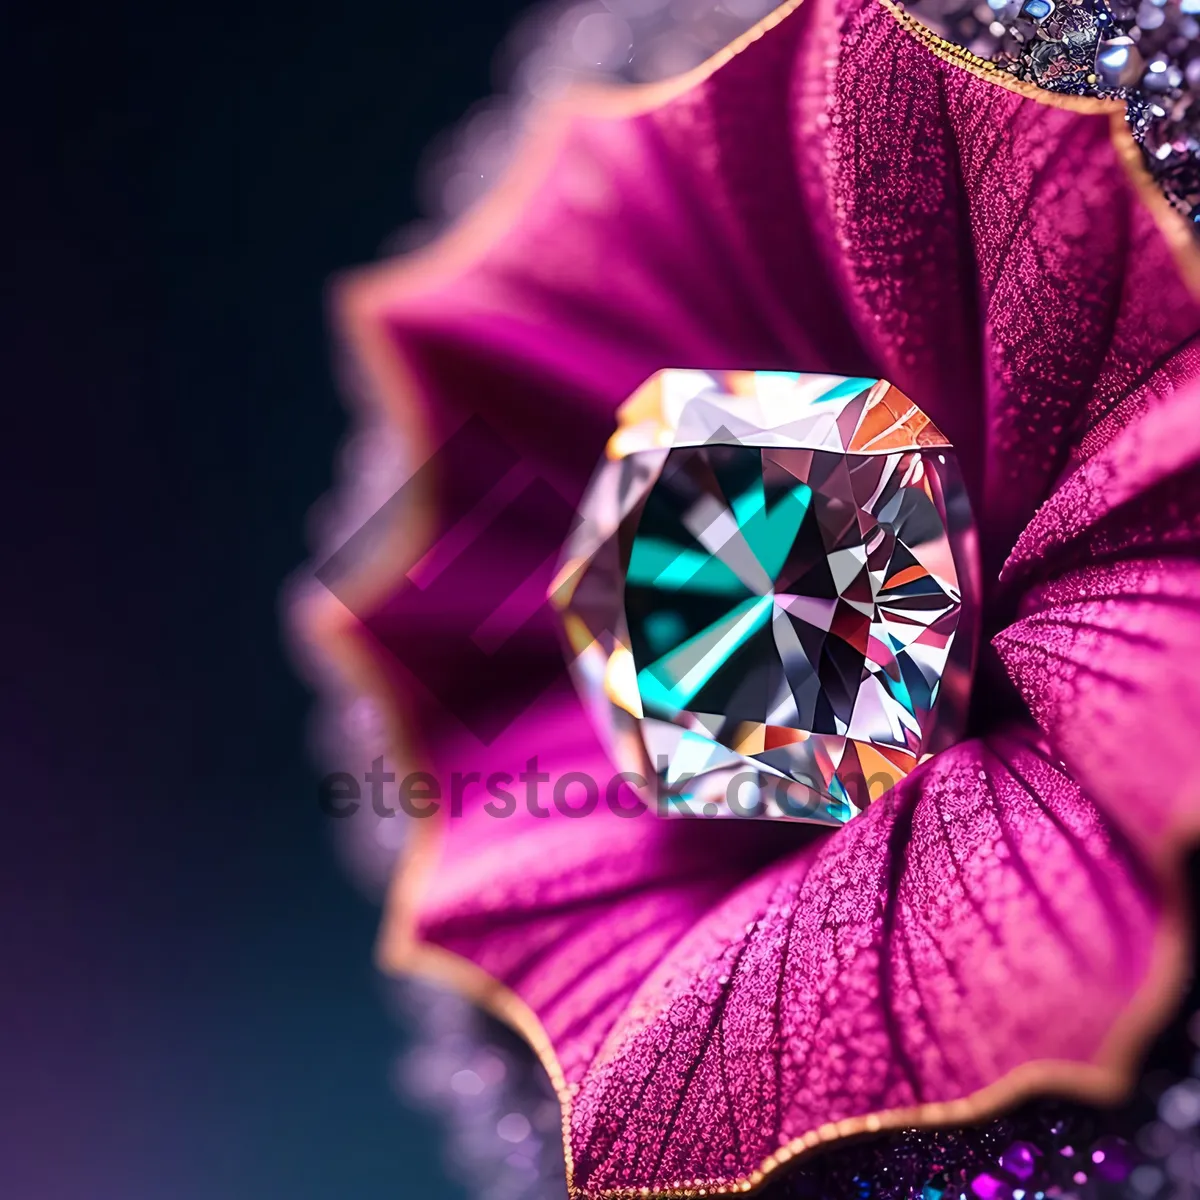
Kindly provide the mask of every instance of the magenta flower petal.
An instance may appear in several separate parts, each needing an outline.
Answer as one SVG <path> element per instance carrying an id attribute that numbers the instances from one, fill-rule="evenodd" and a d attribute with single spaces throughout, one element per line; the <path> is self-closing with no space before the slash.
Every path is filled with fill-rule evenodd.
<path id="1" fill-rule="evenodd" d="M 1200 815 L 1200 761 L 1197 757 L 1196 713 L 1200 708 L 1200 564 L 1176 556 L 1104 562 L 1078 569 L 1036 590 L 1026 602 L 1027 614 L 993 640 L 996 648 L 1038 722 L 1046 731 L 1056 752 L 1096 802 L 1140 844 L 1153 862 L 1168 860 L 1185 834 L 1195 833 Z M 1195 541 L 1200 531 L 1200 471 L 1168 484 L 1176 498 L 1150 493 L 1129 535 L 1141 534 L 1159 506 L 1176 507 L 1177 531 Z M 1170 531 L 1161 519 L 1149 528 Z"/>
<path id="2" fill-rule="evenodd" d="M 1200 317 L 1172 263 L 1170 249 L 1151 216 L 1124 182 L 1113 137 L 1124 106 L 1082 101 L 1047 108 L 938 61 L 902 31 L 880 5 L 859 0 L 811 0 L 805 18 L 812 27 L 797 58 L 795 153 L 811 207 L 824 214 L 831 235 L 825 243 L 855 327 L 864 334 L 880 373 L 914 396 L 957 446 L 966 472 L 978 475 L 982 531 L 1011 540 L 1048 489 L 1069 448 L 1155 357 L 1196 331 Z"/>
<path id="3" fill-rule="evenodd" d="M 658 820 L 644 811 L 639 817 L 616 816 L 602 808 L 584 819 L 571 819 L 555 811 L 540 819 L 521 808 L 497 837 L 497 823 L 481 813 L 454 823 L 421 902 L 419 932 L 424 941 L 453 951 L 514 991 L 533 1011 L 550 1040 L 565 1085 L 578 1084 L 616 1020 L 624 1014 L 635 991 L 675 944 L 717 902 L 779 853 L 780 842 L 794 845 L 805 836 L 794 828 L 783 830 L 742 822 L 718 839 L 700 822 Z"/>
<path id="4" fill-rule="evenodd" d="M 1200 820 L 1200 766 L 1196 759 L 1195 713 L 1200 702 L 1200 568 L 1193 555 L 1200 542 L 1200 350 L 1193 344 L 1170 358 L 1126 403 L 1135 414 L 1061 484 L 1022 534 L 1005 569 L 1014 580 L 1033 573 L 1058 576 L 1025 594 L 1020 620 L 996 636 L 993 645 L 1057 753 L 1088 792 L 1157 862 L 1174 853 L 1183 835 L 1194 833 Z"/>
<path id="5" fill-rule="evenodd" d="M 1174 267 L 1172 243 L 1136 195 L 1114 142 L 1113 105 L 1003 87 L 935 56 L 874 0 L 809 0 L 723 62 L 679 82 L 565 107 L 548 121 L 507 185 L 432 251 L 359 277 L 343 289 L 338 312 L 375 398 L 436 445 L 475 411 L 492 423 L 531 470 L 570 503 L 577 500 L 612 428 L 615 406 L 655 369 L 679 365 L 781 367 L 888 376 L 910 393 L 957 445 L 982 535 L 985 570 L 998 571 L 1018 533 L 1093 424 L 1107 421 L 1143 369 L 1200 326 L 1200 311 Z M 395 697 L 432 672 L 469 674 L 455 656 L 466 618 L 451 607 L 417 612 L 385 588 L 373 594 L 385 614 L 359 603 Z M 462 597 L 484 593 L 513 547 L 498 543 L 456 587 Z M 396 673 L 391 642 L 400 637 L 425 649 L 420 670 Z M 439 480 L 431 502 L 452 512 L 467 479 L 452 472 Z M 504 708 L 504 690 L 485 678 L 472 684 L 480 707 Z M 527 647 L 532 656 L 558 653 L 548 621 Z M 527 519 L 555 524 L 543 541 L 560 539 L 564 523 L 548 509 Z"/>
<path id="6" fill-rule="evenodd" d="M 911 395 L 954 442 L 970 482 L 988 561 L 997 567 L 1091 424 L 1103 418 L 1147 365 L 1200 327 L 1200 312 L 1176 267 L 1172 235 L 1187 235 L 1179 218 L 1143 206 L 1120 156 L 1128 146 L 1116 103 L 1063 97 L 983 79 L 932 54 L 875 0 L 809 0 L 720 65 L 678 82 L 569 105 L 547 120 L 507 185 L 434 250 L 358 279 L 343 293 L 343 323 L 378 387 L 398 406 L 421 396 L 436 441 L 476 411 L 499 425 L 516 450 L 569 499 L 577 498 L 611 430 L 615 406 L 654 370 L 671 366 L 770 367 L 886 376 Z"/>
<path id="7" fill-rule="evenodd" d="M 1005 578 L 1017 579 L 1034 571 L 1045 575 L 1073 551 L 1078 552 L 1081 539 L 1108 517 L 1114 528 L 1129 522 L 1114 514 L 1195 463 L 1200 455 L 1200 346 L 1196 339 L 1174 354 L 1112 410 L 1106 423 L 1096 427 L 1080 451 L 1083 461 L 1063 480 L 1019 537 L 1004 568 Z M 1154 524 L 1159 536 L 1168 533 L 1165 520 Z"/>

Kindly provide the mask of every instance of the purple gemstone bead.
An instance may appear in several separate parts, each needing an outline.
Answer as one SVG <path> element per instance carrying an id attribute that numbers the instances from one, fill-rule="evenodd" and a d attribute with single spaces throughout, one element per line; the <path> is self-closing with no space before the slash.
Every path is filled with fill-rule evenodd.
<path id="1" fill-rule="evenodd" d="M 1092 1174 L 1109 1182 L 1122 1182 L 1129 1176 L 1134 1165 L 1134 1154 L 1128 1143 L 1119 1137 L 1105 1136 L 1097 1141 L 1091 1150 Z"/>
<path id="2" fill-rule="evenodd" d="M 971 1190 L 979 1200 L 1013 1200 L 1013 1191 L 1011 1185 L 1003 1180 L 989 1173 L 982 1173 L 971 1180 Z"/>
<path id="3" fill-rule="evenodd" d="M 1000 1157 L 999 1163 L 1004 1170 L 1021 1181 L 1026 1181 L 1033 1175 L 1040 1152 L 1032 1143 L 1018 1140 L 1008 1147 Z"/>

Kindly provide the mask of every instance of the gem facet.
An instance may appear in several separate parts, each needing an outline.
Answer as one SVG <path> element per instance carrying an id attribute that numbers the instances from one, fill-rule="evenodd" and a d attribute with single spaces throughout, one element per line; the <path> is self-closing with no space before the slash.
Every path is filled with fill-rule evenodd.
<path id="1" fill-rule="evenodd" d="M 581 504 L 581 522 L 569 540 L 550 596 L 561 614 L 576 684 L 617 766 L 647 781 L 642 793 L 669 813 L 776 817 L 836 825 L 845 822 L 961 731 L 973 661 L 978 593 L 976 535 L 952 448 L 936 426 L 901 392 L 884 380 L 778 372 L 672 370 L 657 373 L 622 406 L 619 426 Z"/>

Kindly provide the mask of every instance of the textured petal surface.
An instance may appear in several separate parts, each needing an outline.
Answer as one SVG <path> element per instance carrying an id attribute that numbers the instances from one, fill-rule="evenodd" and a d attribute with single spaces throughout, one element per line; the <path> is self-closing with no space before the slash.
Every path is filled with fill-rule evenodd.
<path id="1" fill-rule="evenodd" d="M 844 830 L 797 845 L 804 832 L 775 825 L 593 816 L 583 819 L 513 817 L 502 840 L 480 822 L 457 822 L 422 908 L 422 936 L 465 957 L 520 994 L 548 1030 L 573 1098 L 571 1133 L 576 1185 L 586 1192 L 751 1178 L 771 1155 L 831 1123 L 965 1098 L 1024 1065 L 1051 1058 L 1077 1065 L 1079 1082 L 1117 1053 L 1105 1038 L 1150 969 L 1158 913 L 1155 887 L 1141 874 L 1130 846 L 1040 749 L 1023 738 L 1009 736 L 961 745 L 937 758 Z"/>
<path id="2" fill-rule="evenodd" d="M 481 414 L 533 472 L 574 505 L 612 428 L 614 408 L 651 372 L 669 366 L 773 367 L 889 377 L 911 395 L 959 447 L 992 575 L 1075 448 L 1123 400 L 1142 368 L 1200 328 L 1200 313 L 1180 282 L 1165 239 L 1134 193 L 1112 143 L 1109 113 L 1052 109 L 936 58 L 874 0 L 810 0 L 699 82 L 669 94 L 653 89 L 549 120 L 511 183 L 441 246 L 397 271 L 387 268 L 348 289 L 344 308 L 355 337 L 379 334 L 425 404 L 436 444 L 472 414 Z M 527 527 L 561 537 L 566 518 L 552 504 L 530 514 Z M 454 512 L 464 473 L 448 473 L 438 483 L 438 502 Z"/>
<path id="3" fill-rule="evenodd" d="M 502 837 L 483 813 L 455 825 L 447 834 L 445 851 L 422 903 L 420 932 L 425 939 L 463 956 L 515 991 L 534 1010 L 552 1042 L 567 1084 L 577 1084 L 606 1036 L 650 971 L 710 907 L 772 858 L 805 835 L 796 830 L 742 822 L 717 834 L 706 822 L 661 820 L 643 811 L 637 816 L 619 816 L 601 807 L 586 817 L 572 818 L 553 808 L 542 818 L 522 809 L 505 823 Z"/>
<path id="4" fill-rule="evenodd" d="M 808 851 L 779 863 L 731 896 L 684 939 L 640 990 L 590 1070 L 575 1104 L 572 1133 L 577 1182 L 589 1190 L 750 1177 L 763 1161 L 835 1133 L 873 1127 L 869 1115 L 909 1109 L 897 1120 L 930 1117 L 910 1110 L 970 1096 L 1023 1065 L 1050 1058 L 1076 1064 L 1078 1075 L 1113 1052 L 1104 1045 L 1113 1023 L 1149 970 L 1157 912 L 1153 889 L 1139 874 L 1133 852 L 1061 771 L 1029 744 L 1001 738 L 988 745 L 968 742 L 942 755 L 860 819 Z M 945 1119 L 967 1117 L 966 1109 L 932 1110 Z"/>
<path id="5" fill-rule="evenodd" d="M 1200 760 L 1197 756 L 1196 712 L 1200 709 L 1200 685 L 1194 668 L 1200 651 L 1200 564 L 1186 556 L 1102 562 L 1073 571 L 1036 591 L 1027 601 L 1027 615 L 995 638 L 996 648 L 1038 722 L 1047 731 L 1055 750 L 1098 803 L 1157 861 L 1174 851 L 1174 836 L 1195 831 L 1200 810 Z M 1173 548 L 1194 553 L 1200 534 L 1200 477 L 1193 474 L 1189 484 L 1154 490 L 1138 504 L 1159 541 L 1169 530 L 1178 541 Z M 1125 550 L 1138 535 L 1137 528 L 1126 525 L 1108 535 Z M 1164 523 L 1160 507 L 1174 510 Z"/>
<path id="6" fill-rule="evenodd" d="M 1200 349 L 1194 343 L 1164 362 L 1113 414 L 1118 423 L 1108 439 L 1068 475 L 1020 537 L 1005 569 L 1007 578 L 1027 584 L 1020 619 L 993 639 L 997 652 L 1055 749 L 1089 793 L 1158 860 L 1174 850 L 1172 835 L 1194 831 L 1200 819 L 1200 763 L 1196 756 L 1196 714 L 1200 707 L 1200 686 L 1193 668 L 1200 650 Z"/>
<path id="7" fill-rule="evenodd" d="M 1021 534 L 1005 566 L 1004 575 L 1011 580 L 1032 573 L 1049 574 L 1062 563 L 1088 531 L 1152 489 L 1191 466 L 1200 455 L 1200 344 L 1195 340 L 1160 365 L 1112 411 L 1110 424 L 1104 429 L 1097 428 L 1086 445 L 1087 455 L 1060 484 Z M 1168 534 L 1169 517 L 1161 523 L 1161 534 Z M 1123 521 L 1117 516 L 1112 523 L 1119 527 Z"/>

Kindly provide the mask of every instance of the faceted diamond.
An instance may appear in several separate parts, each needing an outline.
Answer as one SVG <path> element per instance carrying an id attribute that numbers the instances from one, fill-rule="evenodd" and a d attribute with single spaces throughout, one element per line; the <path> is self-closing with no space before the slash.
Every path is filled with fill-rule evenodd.
<path id="1" fill-rule="evenodd" d="M 772 817 L 841 825 L 961 731 L 973 662 L 978 590 L 976 536 L 952 448 L 932 422 L 900 391 L 883 380 L 777 372 L 708 372 L 676 370 L 657 373 L 622 406 L 619 426 L 581 504 L 581 522 L 569 540 L 551 596 L 562 618 L 577 686 L 617 767 L 646 781 L 642 794 L 666 812 Z"/>

